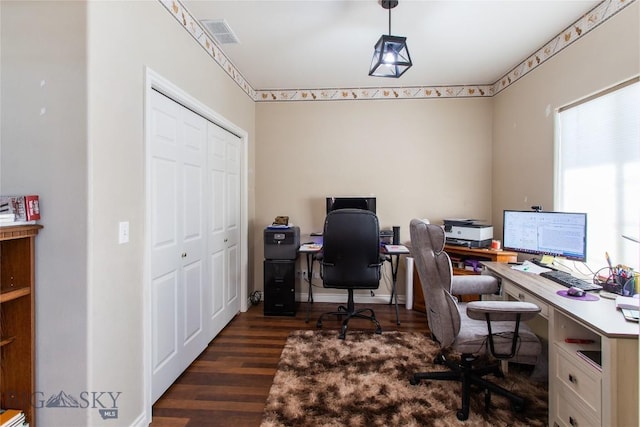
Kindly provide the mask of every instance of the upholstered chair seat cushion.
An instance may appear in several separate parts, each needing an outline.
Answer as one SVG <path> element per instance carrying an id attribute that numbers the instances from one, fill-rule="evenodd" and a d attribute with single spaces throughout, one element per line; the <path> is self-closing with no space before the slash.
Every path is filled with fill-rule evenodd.
<path id="1" fill-rule="evenodd" d="M 459 303 L 458 305 L 462 326 L 454 342 L 452 348 L 461 353 L 478 354 L 491 354 L 488 347 L 487 330 L 487 325 L 486 320 L 478 320 L 470 318 L 467 312 L 467 303 Z M 519 337 L 518 350 L 515 357 L 509 361 L 520 363 L 529 364 L 535 364 L 541 351 L 541 345 L 540 341 L 530 329 L 525 327 L 521 327 L 518 332 Z M 494 336 L 494 342 L 495 350 L 499 353 L 509 353 L 511 348 L 514 325 L 514 321 L 492 321 L 491 325 Z"/>

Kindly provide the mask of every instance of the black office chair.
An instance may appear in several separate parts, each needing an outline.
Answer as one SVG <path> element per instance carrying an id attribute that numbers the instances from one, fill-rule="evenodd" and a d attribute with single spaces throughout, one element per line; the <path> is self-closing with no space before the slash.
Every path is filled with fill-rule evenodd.
<path id="1" fill-rule="evenodd" d="M 329 212 L 325 219 L 323 235 L 323 247 L 321 253 L 316 257 L 319 261 L 321 277 L 325 288 L 347 289 L 348 293 L 347 307 L 340 305 L 337 311 L 322 314 L 317 321 L 317 327 L 322 328 L 322 319 L 326 316 L 334 315 L 344 317 L 339 335 L 339 339 L 344 339 L 346 335 L 349 319 L 354 318 L 370 319 L 375 325 L 375 333 L 379 334 L 383 331 L 371 308 L 355 309 L 354 298 L 354 289 L 377 289 L 379 285 L 382 264 L 384 260 L 380 254 L 379 226 L 377 217 L 373 212 L 357 209 L 340 209 Z"/>
<path id="2" fill-rule="evenodd" d="M 487 275 L 469 276 L 453 276 L 449 256 L 444 252 L 445 236 L 443 228 L 414 218 L 410 224 L 411 252 L 422 286 L 427 312 L 428 325 L 433 337 L 439 344 L 442 350 L 433 362 L 446 365 L 450 370 L 446 371 L 415 373 L 410 379 L 410 383 L 416 385 L 422 380 L 452 380 L 462 382 L 462 406 L 456 413 L 458 420 L 466 420 L 469 414 L 471 389 L 473 385 L 485 391 L 485 409 L 489 409 L 491 393 L 503 396 L 511 401 L 513 409 L 520 410 L 526 405 L 524 399 L 482 377 L 488 374 L 501 375 L 500 362 L 481 366 L 473 366 L 479 355 L 492 355 L 495 359 L 535 364 L 541 351 L 540 341 L 524 322 L 536 316 L 541 310 L 535 304 L 516 301 L 478 301 L 460 304 L 452 295 L 475 294 L 493 294 L 499 289 L 496 278 Z M 461 354 L 459 359 L 448 359 L 445 351 L 450 348 Z"/>

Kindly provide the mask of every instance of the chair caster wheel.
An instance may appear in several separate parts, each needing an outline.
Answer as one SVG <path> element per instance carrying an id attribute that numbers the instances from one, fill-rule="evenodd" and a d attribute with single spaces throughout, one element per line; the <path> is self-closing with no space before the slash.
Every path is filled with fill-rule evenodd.
<path id="1" fill-rule="evenodd" d="M 436 364 L 440 365 L 444 364 L 445 359 L 443 355 L 441 354 L 440 354 L 435 358 L 433 363 Z"/>
<path id="2" fill-rule="evenodd" d="M 485 404 L 485 412 L 489 412 L 491 405 L 491 392 L 487 389 L 485 389 L 485 394 L 484 398 Z"/>
<path id="3" fill-rule="evenodd" d="M 339 335 L 339 339 L 344 340 L 346 336 L 347 330 L 347 326 L 345 325 L 344 324 L 341 328 Z"/>
<path id="4" fill-rule="evenodd" d="M 464 421 L 468 419 L 468 414 L 465 414 L 462 410 L 458 410 L 456 413 L 457 420 Z"/>
<path id="5" fill-rule="evenodd" d="M 375 331 L 376 334 L 382 334 L 382 330 L 381 327 L 377 327 Z"/>
<path id="6" fill-rule="evenodd" d="M 517 412 L 521 412 L 524 410 L 525 404 L 523 403 L 512 403 L 511 407 L 512 411 Z"/>
<path id="7" fill-rule="evenodd" d="M 316 326 L 316 327 L 320 329 L 321 327 L 322 329 L 322 321 L 317 321 Z"/>
<path id="8" fill-rule="evenodd" d="M 418 385 L 420 382 L 421 381 L 413 376 L 411 378 L 410 376 L 409 383 L 412 385 Z"/>

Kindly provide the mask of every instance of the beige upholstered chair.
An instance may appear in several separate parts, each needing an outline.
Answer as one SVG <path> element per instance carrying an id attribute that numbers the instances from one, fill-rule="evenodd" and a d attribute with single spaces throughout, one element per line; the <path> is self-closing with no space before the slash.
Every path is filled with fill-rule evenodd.
<path id="1" fill-rule="evenodd" d="M 457 412 L 458 420 L 468 419 L 471 385 L 478 386 L 486 392 L 485 406 L 489 407 L 491 392 L 507 397 L 516 411 L 522 409 L 526 403 L 523 399 L 483 378 L 487 374 L 502 375 L 499 359 L 534 364 L 541 350 L 540 342 L 533 332 L 522 322 L 535 316 L 540 310 L 535 304 L 521 302 L 493 301 L 480 301 L 468 303 L 458 303 L 452 295 L 475 294 L 493 294 L 498 290 L 497 280 L 490 275 L 464 276 L 453 276 L 450 259 L 444 250 L 445 238 L 444 230 L 440 226 L 429 224 L 422 220 L 415 219 L 410 222 L 411 253 L 422 284 L 429 327 L 433 337 L 443 350 L 450 348 L 461 354 L 460 360 L 449 360 L 442 351 L 434 362 L 446 365 L 451 371 L 415 373 L 410 381 L 413 385 L 423 380 L 454 380 L 462 382 L 462 406 Z M 488 354 L 499 360 L 487 366 L 474 367 L 473 362 L 482 354 Z"/>

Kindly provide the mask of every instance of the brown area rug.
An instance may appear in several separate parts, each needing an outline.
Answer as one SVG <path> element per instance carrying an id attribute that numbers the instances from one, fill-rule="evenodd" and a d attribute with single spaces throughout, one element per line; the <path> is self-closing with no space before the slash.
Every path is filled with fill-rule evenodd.
<path id="1" fill-rule="evenodd" d="M 506 378 L 487 378 L 527 399 L 528 403 L 523 412 L 512 412 L 508 400 L 492 394 L 490 413 L 484 411 L 484 394 L 478 390 L 473 393 L 469 419 L 463 423 L 456 418 L 456 410 L 461 406 L 459 382 L 449 381 L 423 381 L 415 387 L 408 382 L 413 372 L 446 370 L 445 366 L 432 364 L 439 348 L 430 338 L 421 333 L 407 332 L 385 332 L 381 335 L 365 332 L 349 331 L 346 340 L 338 340 L 336 331 L 293 331 L 286 342 L 266 405 L 261 427 L 282 426 L 447 426 L 454 425 L 477 426 L 546 426 L 548 417 L 546 384 L 531 382 L 526 374 L 510 371 Z"/>

